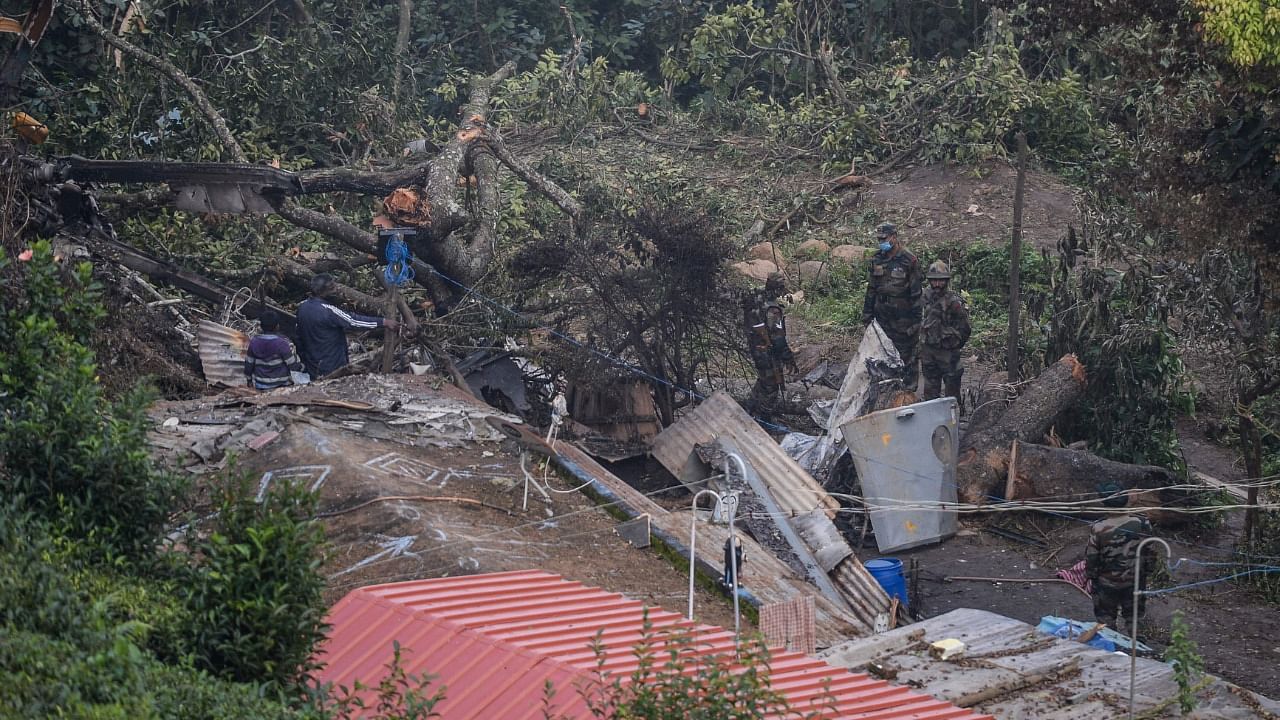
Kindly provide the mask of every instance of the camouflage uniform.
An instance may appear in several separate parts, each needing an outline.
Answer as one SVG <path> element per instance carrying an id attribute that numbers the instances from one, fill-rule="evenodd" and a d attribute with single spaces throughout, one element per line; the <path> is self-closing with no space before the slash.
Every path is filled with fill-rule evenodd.
<path id="1" fill-rule="evenodd" d="M 864 325 L 875 319 L 892 341 L 904 364 L 904 376 L 910 389 L 914 390 L 917 357 L 921 321 L 922 279 L 918 258 L 904 248 L 899 248 L 892 256 L 880 250 L 871 259 L 869 271 L 869 282 L 865 298 L 862 318 Z"/>
<path id="2" fill-rule="evenodd" d="M 1130 516 L 1113 516 L 1093 524 L 1085 555 L 1086 575 L 1091 581 L 1095 616 L 1098 622 L 1114 625 L 1118 613 L 1121 620 L 1133 616 L 1133 587 L 1135 575 L 1135 562 L 1138 544 L 1152 533 L 1151 525 L 1145 518 Z M 1155 554 L 1145 559 L 1142 576 L 1142 590 L 1154 568 Z M 1145 596 L 1139 596 L 1139 615 L 1145 613 Z"/>
<path id="3" fill-rule="evenodd" d="M 794 356 L 786 338 L 786 328 L 782 308 L 776 299 L 784 287 L 771 278 L 764 291 L 753 292 L 744 297 L 743 306 L 744 330 L 750 355 L 757 371 L 757 379 L 748 402 L 747 411 L 766 421 L 771 420 L 778 410 L 780 396 L 785 388 L 784 370 L 788 366 L 795 367 Z"/>
<path id="4" fill-rule="evenodd" d="M 966 307 L 960 295 L 945 288 L 939 289 L 929 287 L 924 290 L 923 300 L 924 308 L 921 329 L 922 346 L 921 355 L 924 384 L 924 400 L 931 400 L 939 397 L 945 379 L 946 395 L 959 399 L 960 387 L 963 370 L 960 365 L 961 349 L 970 337 L 971 328 Z"/>

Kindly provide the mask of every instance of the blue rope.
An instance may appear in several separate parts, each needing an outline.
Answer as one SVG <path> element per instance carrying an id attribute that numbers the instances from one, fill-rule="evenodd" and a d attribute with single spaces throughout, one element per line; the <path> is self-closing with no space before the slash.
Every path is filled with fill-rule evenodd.
<path id="1" fill-rule="evenodd" d="M 402 286 L 411 281 L 416 275 L 410 263 L 411 255 L 410 249 L 400 234 L 396 233 L 388 238 L 385 253 L 387 264 L 383 274 L 388 285 L 397 286 Z"/>

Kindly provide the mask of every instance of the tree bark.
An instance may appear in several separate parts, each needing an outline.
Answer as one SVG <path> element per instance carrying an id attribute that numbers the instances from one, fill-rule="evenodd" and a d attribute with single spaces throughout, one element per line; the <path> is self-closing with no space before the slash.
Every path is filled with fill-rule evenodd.
<path id="1" fill-rule="evenodd" d="M 1000 491 L 1008 470 L 1009 454 L 1014 441 L 1035 442 L 1042 438 L 1062 412 L 1076 402 L 1083 394 L 1086 384 L 1084 368 L 1073 355 L 1066 355 L 1036 378 L 999 418 L 986 427 L 967 434 L 961 441 L 957 477 L 961 500 L 968 503 L 981 504 Z"/>
<path id="2" fill-rule="evenodd" d="M 974 406 L 969 416 L 968 425 L 968 433 L 973 434 L 989 426 L 1001 417 L 1012 401 L 1008 374 L 1002 371 L 995 372 L 984 378 L 978 390 Z"/>
<path id="3" fill-rule="evenodd" d="M 1097 501 L 1095 507 L 1099 507 L 1106 494 L 1099 492 L 1098 486 L 1103 483 L 1115 483 L 1122 491 L 1137 490 L 1158 490 L 1177 483 L 1177 478 L 1170 470 L 1156 466 L 1127 464 L 1108 460 L 1088 452 L 1015 441 L 1011 447 L 1005 490 L 1005 500 L 1044 500 L 1067 503 Z"/>

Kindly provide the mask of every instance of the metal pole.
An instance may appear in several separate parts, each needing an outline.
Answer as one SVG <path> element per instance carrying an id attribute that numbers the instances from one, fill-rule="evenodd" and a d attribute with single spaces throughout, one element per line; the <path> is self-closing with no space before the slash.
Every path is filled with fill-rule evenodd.
<path id="1" fill-rule="evenodd" d="M 700 497 L 705 494 L 709 494 L 715 497 L 718 504 L 723 502 L 721 496 L 715 491 L 708 489 L 704 489 L 695 494 L 692 501 L 691 528 L 689 548 L 690 552 L 688 608 L 687 616 L 688 620 L 693 620 L 694 602 L 694 585 L 696 554 L 697 503 Z"/>
<path id="2" fill-rule="evenodd" d="M 740 641 L 740 609 L 738 592 L 739 576 L 737 561 L 737 547 L 735 529 L 735 519 L 738 502 L 738 496 L 734 494 L 729 496 L 733 503 L 732 508 L 725 509 L 729 513 L 729 526 L 731 549 L 730 556 L 732 567 L 732 586 L 735 626 L 735 645 Z M 746 467 L 745 462 L 737 453 L 726 453 L 725 476 L 729 477 L 728 463 L 731 459 L 737 464 L 743 483 L 746 479 Z"/>
<path id="3" fill-rule="evenodd" d="M 1129 720 L 1135 720 L 1135 695 L 1137 640 L 1138 635 L 1139 603 L 1141 592 L 1142 551 L 1147 543 L 1158 542 L 1166 551 L 1166 561 L 1171 555 L 1171 548 L 1163 539 L 1155 537 L 1149 537 L 1142 540 L 1137 547 L 1135 561 L 1135 576 L 1134 581 L 1132 619 L 1130 630 L 1131 638 L 1130 678 L 1129 701 Z"/>

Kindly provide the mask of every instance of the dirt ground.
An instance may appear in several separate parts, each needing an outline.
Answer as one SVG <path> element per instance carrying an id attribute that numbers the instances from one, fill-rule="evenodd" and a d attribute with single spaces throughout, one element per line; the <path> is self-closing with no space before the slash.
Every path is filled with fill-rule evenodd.
<path id="1" fill-rule="evenodd" d="M 619 521 L 574 489 L 575 485 L 552 470 L 545 473 L 532 457 L 523 463 L 548 493 L 530 487 L 526 505 L 521 455 L 511 442 L 477 439 L 462 441 L 428 430 L 404 437 L 421 445 L 371 436 L 376 419 L 362 423 L 351 415 L 327 415 L 314 406 L 305 414 L 276 415 L 284 424 L 278 435 L 259 450 L 247 450 L 237 457 L 236 470 L 248 474 L 260 493 L 281 480 L 304 483 L 318 493 L 318 510 L 331 548 L 321 570 L 328 580 L 326 602 L 335 602 L 351 589 L 372 584 L 523 569 L 540 569 L 683 614 L 687 611 L 688 575 L 653 550 L 634 547 L 615 532 Z M 696 619 L 732 628 L 732 607 L 725 597 L 697 588 Z M 216 421 L 194 404 L 167 403 L 155 419 L 170 416 L 194 423 Z M 416 393 L 414 402 L 427 408 L 441 394 L 404 376 L 395 387 Z"/>
<path id="2" fill-rule="evenodd" d="M 963 524 L 957 536 L 941 544 L 893 554 L 898 558 L 921 562 L 920 601 L 924 616 L 933 616 L 966 606 L 1003 614 L 1035 625 L 1046 614 L 1092 621 L 1092 601 L 1079 590 L 1065 583 L 1026 583 L 1019 580 L 1052 578 L 1057 569 L 1067 568 L 1082 559 L 1089 530 L 1087 523 L 1047 517 L 1022 515 L 992 523 L 1042 542 L 1039 547 L 993 535 L 981 520 Z M 1140 626 L 1140 639 L 1161 654 L 1167 644 L 1170 619 L 1175 611 L 1182 611 L 1209 672 L 1271 698 L 1280 697 L 1280 642 L 1273 631 L 1280 612 L 1237 583 L 1225 582 L 1153 597 L 1145 620 Z M 1204 563 L 1228 561 L 1241 526 L 1241 512 L 1235 510 L 1218 526 L 1159 533 L 1171 542 L 1175 562 L 1179 557 Z M 1185 419 L 1178 424 L 1189 465 L 1226 481 L 1239 479 L 1232 453 L 1203 439 L 1195 423 Z M 1228 575 L 1231 569 L 1182 563 L 1169 577 L 1158 577 L 1151 588 L 1170 587 Z M 1002 582 L 946 581 L 956 576 L 1012 578 Z"/>
<path id="3" fill-rule="evenodd" d="M 925 246 L 960 240 L 967 241 L 1007 242 L 1011 228 L 1016 170 L 1006 163 L 992 162 L 978 168 L 963 168 L 942 164 L 909 168 L 891 179 L 878 182 L 868 192 L 871 202 L 886 218 L 896 221 L 908 247 Z M 1074 190 L 1053 176 L 1036 170 L 1029 170 L 1026 178 L 1023 226 L 1023 241 L 1036 248 L 1054 248 L 1069 224 L 1078 221 Z"/>

